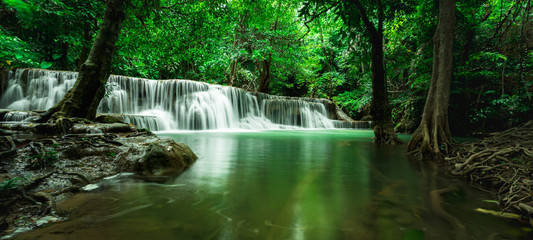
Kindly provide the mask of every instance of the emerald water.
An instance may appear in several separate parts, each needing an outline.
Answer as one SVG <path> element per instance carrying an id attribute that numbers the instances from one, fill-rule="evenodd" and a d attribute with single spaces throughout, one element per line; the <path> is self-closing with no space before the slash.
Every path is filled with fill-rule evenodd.
<path id="1" fill-rule="evenodd" d="M 195 164 L 172 182 L 164 184 L 130 180 L 107 180 L 105 190 L 94 195 L 79 208 L 90 208 L 91 214 L 78 217 L 78 226 L 60 227 L 50 236 L 56 239 L 61 236 L 72 239 L 295 239 L 455 239 L 458 235 L 452 226 L 432 211 L 429 191 L 454 186 L 459 190 L 443 194 L 443 207 L 462 222 L 466 229 L 467 239 L 506 239 L 529 238 L 529 228 L 521 227 L 514 221 L 475 212 L 474 208 L 499 209 L 495 204 L 483 201 L 491 198 L 489 194 L 464 185 L 460 179 L 444 175 L 438 165 L 422 167 L 408 161 L 405 155 L 405 146 L 377 146 L 372 143 L 372 132 L 368 130 L 310 130 L 304 131 L 216 132 L 196 132 L 158 133 L 162 137 L 169 137 L 189 145 L 200 157 Z M 74 216 L 78 209 L 70 210 Z M 400 136 L 406 139 L 410 136 Z"/>

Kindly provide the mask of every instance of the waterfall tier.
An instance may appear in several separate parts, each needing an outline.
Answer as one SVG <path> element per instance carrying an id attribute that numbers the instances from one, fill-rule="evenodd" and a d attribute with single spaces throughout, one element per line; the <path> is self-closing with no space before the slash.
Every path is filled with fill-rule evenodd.
<path id="1" fill-rule="evenodd" d="M 301 98 L 290 98 L 251 93 L 238 88 L 210 84 L 187 80 L 154 80 L 121 76 L 111 75 L 106 85 L 106 97 L 102 99 L 98 109 L 98 113 L 119 114 L 127 122 L 155 131 L 168 130 L 246 129 L 329 128 L 352 128 L 356 126 L 353 122 L 339 121 L 331 117 L 332 115 L 321 100 Z M 74 84 L 78 74 L 74 72 L 54 71 L 35 69 L 20 69 L 9 76 L 8 83 L 0 99 L 0 108 L 26 111 L 31 110 L 47 110 L 61 100 L 66 93 Z M 22 114 L 16 117 L 11 120 L 21 120 Z"/>

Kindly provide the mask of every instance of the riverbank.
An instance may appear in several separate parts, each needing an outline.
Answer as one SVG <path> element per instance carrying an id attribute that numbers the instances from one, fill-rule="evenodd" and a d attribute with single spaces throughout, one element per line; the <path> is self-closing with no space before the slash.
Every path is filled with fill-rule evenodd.
<path id="1" fill-rule="evenodd" d="M 150 132 L 130 124 L 120 123 L 89 123 L 81 121 L 72 123 L 63 135 L 58 133 L 64 130 L 64 125 L 24 123 L 9 125 L 3 124 L 0 130 L 0 235 L 5 237 L 18 231 L 28 230 L 47 223 L 63 220 L 63 213 L 55 209 L 55 203 L 68 198 L 76 193 L 86 192 L 98 187 L 95 183 L 105 178 L 122 173 L 132 173 L 136 176 L 151 181 L 164 181 L 172 179 L 194 162 L 198 158 L 187 145 L 168 139 L 161 139 Z"/>
<path id="2" fill-rule="evenodd" d="M 524 222 L 529 222 L 533 227 L 533 120 L 527 123 L 522 125 L 502 132 L 491 134 L 487 137 L 475 142 L 460 144 L 454 146 L 445 159 L 452 165 L 452 175 L 462 176 L 472 183 L 480 186 L 485 189 L 494 193 L 502 212 L 494 214 L 504 217 L 517 219 Z M 485 209 L 477 209 L 482 213 Z"/>

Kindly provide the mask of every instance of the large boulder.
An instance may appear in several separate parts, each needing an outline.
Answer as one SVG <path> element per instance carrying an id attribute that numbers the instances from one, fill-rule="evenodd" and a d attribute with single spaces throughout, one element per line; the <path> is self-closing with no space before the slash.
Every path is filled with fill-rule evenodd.
<path id="1" fill-rule="evenodd" d="M 176 175 L 180 173 L 195 162 L 198 158 L 194 152 L 186 145 L 182 143 L 178 143 L 170 139 L 158 139 L 148 145 L 144 151 L 141 151 L 140 157 L 134 158 L 127 158 L 121 159 L 118 166 L 120 171 L 133 172 L 142 175 L 149 176 L 153 176 Z"/>

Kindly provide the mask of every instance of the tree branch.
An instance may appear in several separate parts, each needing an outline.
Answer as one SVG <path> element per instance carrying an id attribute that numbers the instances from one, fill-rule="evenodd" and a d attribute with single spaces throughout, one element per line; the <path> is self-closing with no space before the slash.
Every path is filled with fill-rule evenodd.
<path id="1" fill-rule="evenodd" d="M 494 34 L 485 42 L 484 47 L 485 48 L 489 45 L 491 41 L 495 38 L 500 30 L 503 26 L 507 19 L 511 14 L 515 7 L 523 2 L 523 0 L 519 0 L 515 2 L 515 3 L 507 12 L 506 16 L 503 18 L 494 31 Z"/>
<path id="2" fill-rule="evenodd" d="M 307 31 L 303 36 L 298 39 L 298 41 L 300 41 L 310 32 L 310 28 L 307 24 L 313 21 L 317 18 L 323 14 L 336 7 L 342 2 L 340 1 L 337 2 L 337 3 L 329 7 L 322 10 L 322 11 L 315 15 L 311 17 L 312 18 L 304 22 L 305 27 L 306 25 Z"/>
<path id="3" fill-rule="evenodd" d="M 378 31 L 375 26 L 371 23 L 366 11 L 359 0 L 350 0 L 350 2 L 356 6 L 359 11 L 361 15 L 361 18 L 366 28 L 369 33 L 371 38 L 378 38 L 379 36 Z"/>

